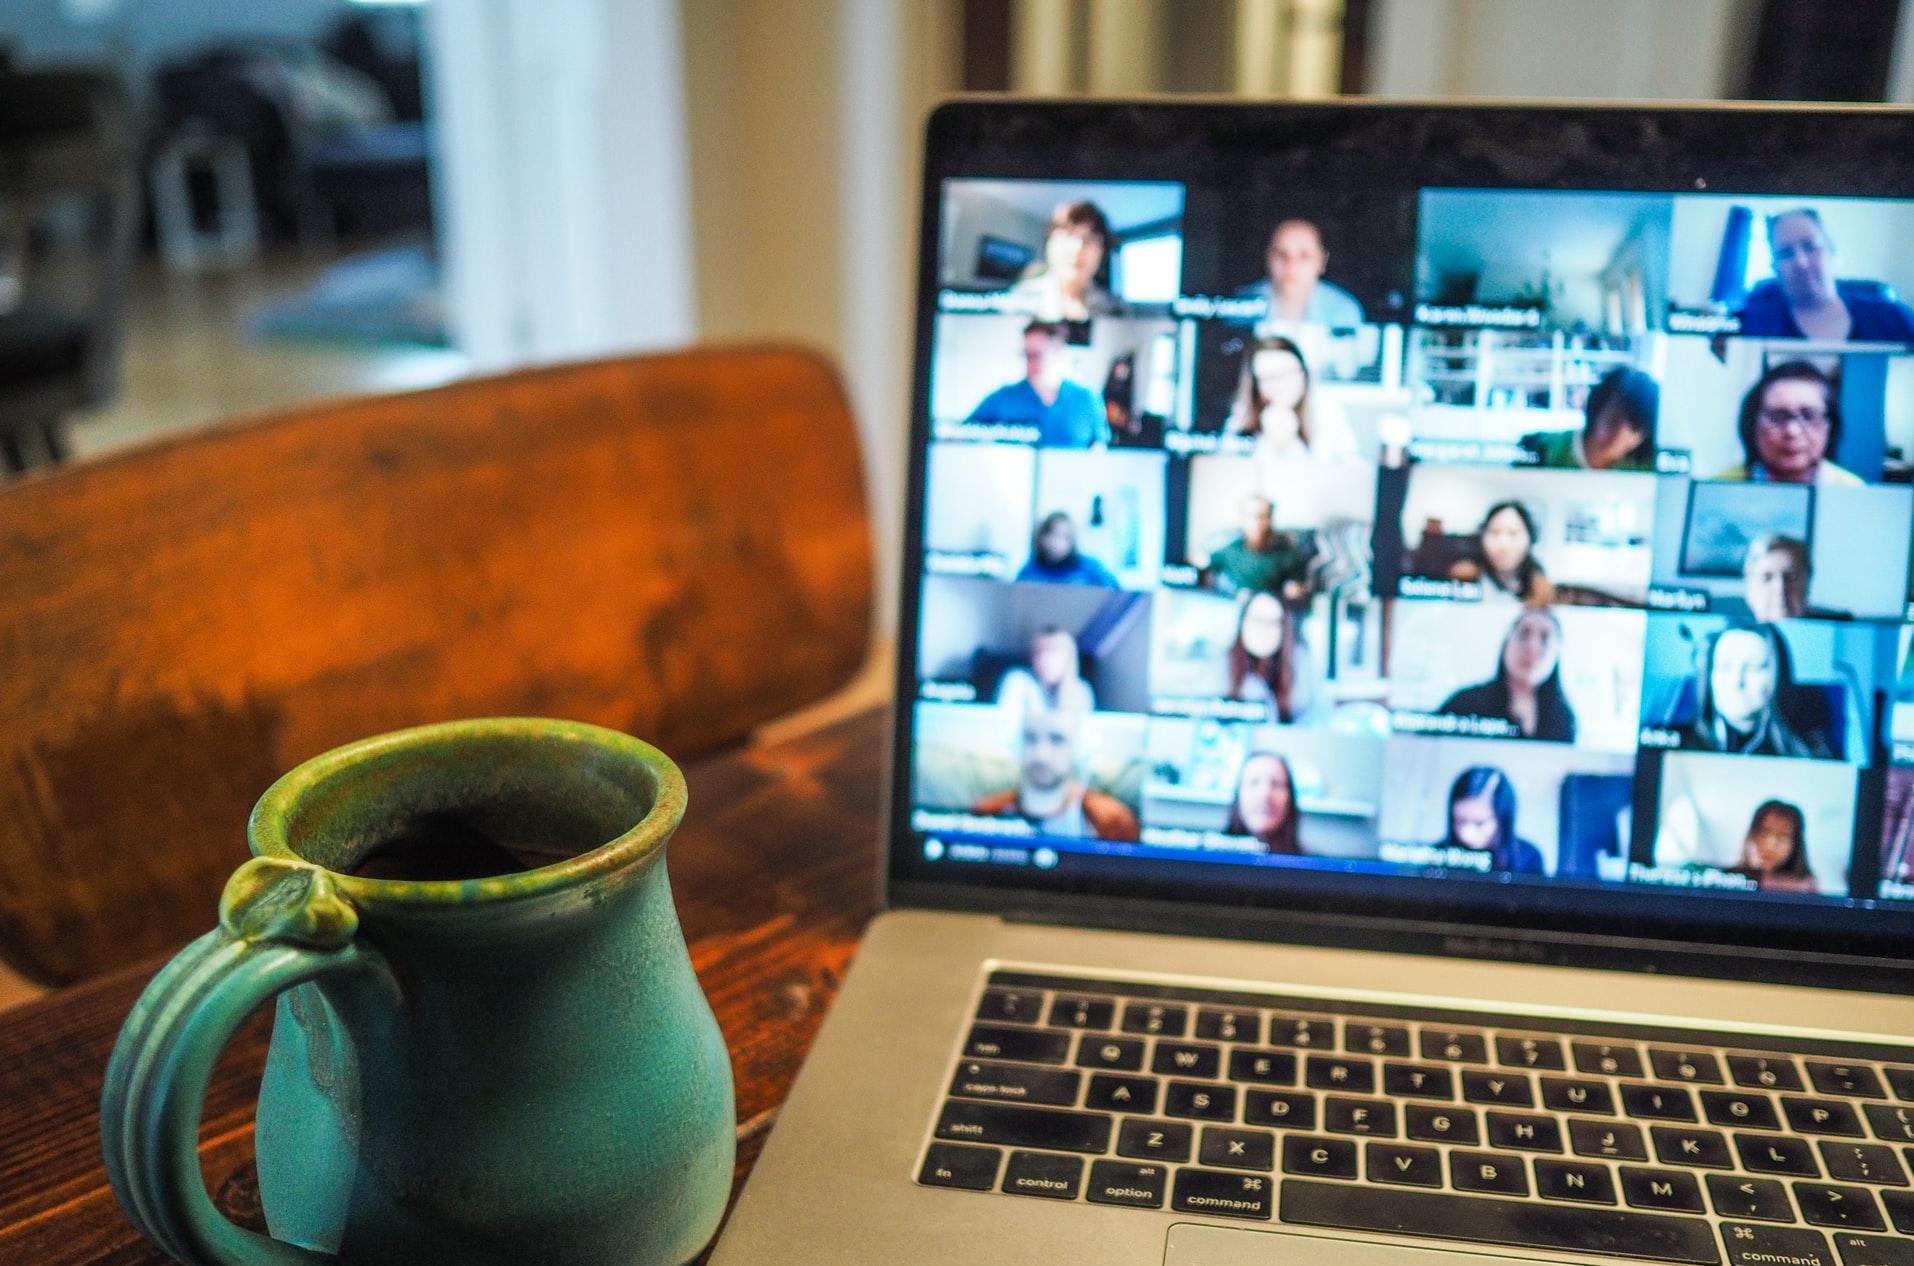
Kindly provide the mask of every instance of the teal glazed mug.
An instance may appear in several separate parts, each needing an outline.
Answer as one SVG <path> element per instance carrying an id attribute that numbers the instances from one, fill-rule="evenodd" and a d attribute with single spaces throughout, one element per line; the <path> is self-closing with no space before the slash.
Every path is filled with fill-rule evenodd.
<path id="1" fill-rule="evenodd" d="M 188 1266 L 273 1266 L 390 1263 L 412 1266 L 675 1266 L 694 1257 L 715 1231 L 730 1193 L 735 1143 L 733 1092 L 726 1047 L 693 971 L 668 887 L 663 850 L 686 810 L 686 785 L 675 763 L 651 746 L 606 728 L 544 719 L 485 719 L 421 727 L 356 742 L 301 764 L 266 791 L 248 825 L 252 853 L 224 888 L 218 927 L 185 949 L 151 983 L 128 1018 L 110 1062 L 101 1105 L 107 1172 L 121 1204 L 143 1233 Z M 206 1194 L 196 1144 L 206 1083 L 220 1050 L 249 1011 L 277 998 L 255 1129 L 259 1187 L 271 1239 L 227 1221 Z"/>

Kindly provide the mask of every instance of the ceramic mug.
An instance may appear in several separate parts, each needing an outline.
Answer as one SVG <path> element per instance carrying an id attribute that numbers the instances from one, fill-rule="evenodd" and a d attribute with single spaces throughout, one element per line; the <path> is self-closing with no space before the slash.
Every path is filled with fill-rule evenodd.
<path id="1" fill-rule="evenodd" d="M 694 1257 L 714 1232 L 729 1196 L 735 1147 L 733 1092 L 726 1047 L 692 969 L 667 883 L 663 852 L 686 807 L 685 781 L 672 760 L 642 741 L 595 726 L 539 719 L 486 719 L 427 726 L 364 740 L 314 758 L 279 779 L 256 805 L 247 830 L 254 855 L 225 885 L 218 927 L 188 947 L 156 976 L 132 1011 L 111 1057 L 102 1103 L 102 1138 L 110 1181 L 129 1216 L 160 1247 L 189 1266 L 318 1266 L 333 1263 L 675 1266 Z M 205 1192 L 196 1145 L 203 1097 L 217 1053 L 251 1010 L 276 996 L 274 1027 L 257 1113 L 256 1153 L 269 1239 L 225 1220 Z"/>

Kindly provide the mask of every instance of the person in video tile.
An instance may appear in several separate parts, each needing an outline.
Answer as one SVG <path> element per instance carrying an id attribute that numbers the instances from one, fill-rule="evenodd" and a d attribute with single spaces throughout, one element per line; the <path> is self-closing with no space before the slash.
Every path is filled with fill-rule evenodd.
<path id="1" fill-rule="evenodd" d="M 1016 581 L 1099 586 L 1110 588 L 1119 587 L 1115 577 L 1102 563 L 1078 550 L 1074 523 L 1066 512 L 1056 511 L 1044 517 L 1033 537 L 1030 557 L 1017 574 Z"/>
<path id="2" fill-rule="evenodd" d="M 1537 466 L 1602 470 L 1648 471 L 1654 468 L 1660 389 L 1654 378 L 1632 367 L 1617 367 L 1601 378 L 1590 391 L 1584 407 L 1585 424 L 1578 430 L 1528 433 L 1519 440 L 1523 448 L 1535 455 Z"/>
<path id="3" fill-rule="evenodd" d="M 1039 270 L 1016 284 L 1007 295 L 1011 310 L 1029 313 L 1048 321 L 1082 321 L 1121 312 L 1122 304 L 1095 280 L 1112 250 L 1112 232 L 1106 215 L 1092 202 L 1080 201 L 1059 204 L 1052 214 L 1045 240 L 1043 263 Z"/>
<path id="4" fill-rule="evenodd" d="M 1085 448 L 1107 438 L 1103 404 L 1091 390 L 1064 377 L 1068 329 L 1057 322 L 1031 321 L 1022 333 L 1025 378 L 995 389 L 978 404 L 967 420 L 971 422 L 1036 426 L 1039 446 Z"/>
<path id="5" fill-rule="evenodd" d="M 1532 513 L 1519 501 L 1505 500 L 1492 505 L 1482 520 L 1471 557 L 1457 561 L 1450 569 L 1449 579 L 1480 582 L 1488 589 L 1531 605 L 1547 605 L 1553 598 L 1553 586 L 1532 551 L 1537 531 Z"/>
<path id="6" fill-rule="evenodd" d="M 1718 474 L 1716 479 L 1839 486 L 1861 486 L 1865 481 L 1827 458 L 1838 446 L 1842 428 L 1836 384 L 1816 365 L 1803 361 L 1790 361 L 1770 367 L 1743 398 L 1738 427 L 1745 461 Z"/>
<path id="7" fill-rule="evenodd" d="M 1135 813 L 1118 798 L 1088 787 L 1081 778 L 1084 714 L 1073 710 L 1046 709 L 1026 712 L 1021 720 L 1020 785 L 981 799 L 971 811 L 981 816 L 1025 819 L 1045 835 L 1067 838 L 1091 837 L 1114 841 L 1137 841 L 1141 828 Z"/>
<path id="8" fill-rule="evenodd" d="M 1272 721 L 1288 725 L 1313 719 L 1317 703 L 1313 660 L 1301 638 L 1299 626 L 1291 609 L 1273 594 L 1260 590 L 1248 592 L 1239 609 L 1237 632 L 1229 651 L 1230 699 L 1267 705 Z"/>
<path id="9" fill-rule="evenodd" d="M 1203 573 L 1203 582 L 1226 594 L 1261 591 L 1276 594 L 1292 602 L 1306 597 L 1309 556 L 1291 537 L 1272 528 L 1274 504 L 1262 494 L 1252 494 L 1243 499 L 1241 510 L 1241 535 L 1212 553 Z"/>
<path id="10" fill-rule="evenodd" d="M 1300 812 L 1295 802 L 1294 778 L 1287 760 L 1276 752 L 1254 752 L 1246 758 L 1239 772 L 1226 829 L 1229 834 L 1250 836 L 1260 841 L 1270 854 L 1299 855 L 1302 851 L 1299 836 Z"/>
<path id="11" fill-rule="evenodd" d="M 1266 276 L 1240 290 L 1239 298 L 1263 298 L 1268 304 L 1265 320 L 1314 324 L 1339 329 L 1354 328 L 1364 323 L 1364 309 L 1352 293 L 1324 279 L 1329 257 L 1320 228 L 1311 220 L 1295 218 L 1282 221 L 1272 230 L 1266 253 Z"/>
<path id="12" fill-rule="evenodd" d="M 1814 894 L 1818 889 L 1807 863 L 1804 814 L 1799 807 L 1786 801 L 1770 798 L 1755 809 L 1743 844 L 1740 862 L 1729 872 L 1757 880 L 1759 890 Z"/>
<path id="13" fill-rule="evenodd" d="M 1525 874 L 1543 874 L 1545 869 L 1541 852 L 1534 844 L 1516 834 L 1517 800 L 1511 780 L 1502 770 L 1487 766 L 1473 766 L 1463 770 L 1452 783 L 1448 799 L 1448 829 L 1445 838 L 1437 843 L 1438 848 L 1454 848 L 1489 853 L 1492 871 Z"/>
<path id="14" fill-rule="evenodd" d="M 1095 709 L 1095 689 L 1082 677 L 1078 642 L 1069 631 L 1053 625 L 1040 628 L 1031 639 L 1028 667 L 1016 666 L 1008 670 L 999 683 L 996 699 L 998 705 L 1019 713 L 1045 709 L 1058 709 L 1088 713 Z"/>
<path id="15" fill-rule="evenodd" d="M 1771 216 L 1766 224 L 1776 277 L 1753 288 L 1739 314 L 1741 335 L 1804 338 L 1827 342 L 1855 341 L 1914 342 L 1914 310 L 1877 282 L 1837 280 L 1835 273 L 1836 248 L 1815 209 L 1802 207 Z"/>
<path id="16" fill-rule="evenodd" d="M 1761 534 L 1750 542 L 1743 564 L 1744 596 L 1753 622 L 1771 623 L 1810 615 L 1807 594 L 1812 572 L 1808 543 L 1795 537 L 1776 534 Z"/>
<path id="17" fill-rule="evenodd" d="M 1796 724 L 1782 710 L 1794 687 L 1792 661 L 1778 626 L 1764 623 L 1723 629 L 1707 644 L 1700 676 L 1701 701 L 1697 719 L 1680 732 L 1682 747 L 1735 754 L 1829 758 L 1833 750 L 1827 738 L 1818 728 Z"/>
<path id="18" fill-rule="evenodd" d="M 1522 737 L 1551 741 L 1574 742 L 1577 724 L 1560 680 L 1561 626 L 1553 612 L 1545 607 L 1531 607 L 1520 612 L 1506 635 L 1501 648 L 1496 678 L 1455 692 L 1441 705 L 1441 714 L 1504 720 L 1516 727 Z"/>

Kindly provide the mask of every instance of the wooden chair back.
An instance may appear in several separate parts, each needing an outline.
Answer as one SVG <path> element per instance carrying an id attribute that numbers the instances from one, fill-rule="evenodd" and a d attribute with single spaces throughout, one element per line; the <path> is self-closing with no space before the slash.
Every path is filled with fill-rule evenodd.
<path id="1" fill-rule="evenodd" d="M 808 353 L 770 348 L 698 351 L 537 369 L 417 392 L 304 405 L 23 481 L 0 495 L 0 959 L 42 983 L 66 983 L 174 946 L 211 926 L 222 880 L 247 855 L 243 828 L 252 803 L 281 771 L 342 741 L 412 724 L 482 714 L 554 714 L 643 735 L 680 759 L 737 741 L 763 722 L 824 696 L 854 676 L 869 649 L 873 555 L 854 425 L 835 372 Z"/>

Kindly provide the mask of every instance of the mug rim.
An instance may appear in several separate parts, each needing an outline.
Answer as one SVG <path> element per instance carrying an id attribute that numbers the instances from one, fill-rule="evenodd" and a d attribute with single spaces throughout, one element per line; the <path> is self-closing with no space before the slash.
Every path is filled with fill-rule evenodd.
<path id="1" fill-rule="evenodd" d="M 541 717 L 483 717 L 432 723 L 366 737 L 316 754 L 279 777 L 263 794 L 248 817 L 247 838 L 253 855 L 286 860 L 324 871 L 356 905 L 460 908 L 476 902 L 523 899 L 571 888 L 653 859 L 682 822 L 688 796 L 683 772 L 671 758 L 649 743 L 614 729 L 583 722 Z M 313 789 L 367 758 L 444 745 L 449 741 L 514 739 L 567 744 L 623 759 L 650 774 L 654 793 L 646 814 L 620 834 L 594 848 L 544 866 L 482 878 L 425 880 L 373 878 L 335 870 L 305 857 L 292 847 L 288 828 L 297 806 Z"/>

